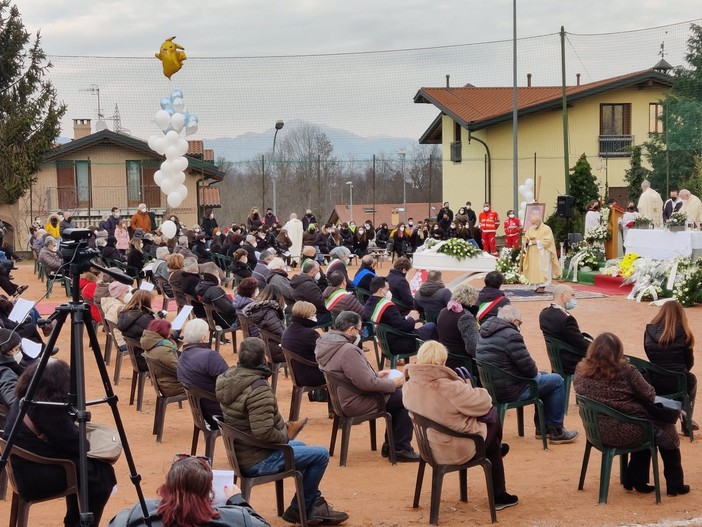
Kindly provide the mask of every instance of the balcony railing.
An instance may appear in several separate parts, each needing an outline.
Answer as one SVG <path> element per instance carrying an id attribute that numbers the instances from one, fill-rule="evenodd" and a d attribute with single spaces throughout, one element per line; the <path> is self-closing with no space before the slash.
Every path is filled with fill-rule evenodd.
<path id="1" fill-rule="evenodd" d="M 146 186 L 136 189 L 128 188 L 124 186 L 96 186 L 94 187 L 63 187 L 46 189 L 46 204 L 48 210 L 87 209 L 104 209 L 108 210 L 114 207 L 125 209 L 132 207 L 137 207 L 139 203 L 146 203 L 149 208 L 155 208 L 166 207 L 165 197 L 158 186 Z"/>
<path id="2" fill-rule="evenodd" d="M 629 157 L 631 154 L 630 149 L 634 144 L 634 135 L 599 135 L 599 157 Z"/>

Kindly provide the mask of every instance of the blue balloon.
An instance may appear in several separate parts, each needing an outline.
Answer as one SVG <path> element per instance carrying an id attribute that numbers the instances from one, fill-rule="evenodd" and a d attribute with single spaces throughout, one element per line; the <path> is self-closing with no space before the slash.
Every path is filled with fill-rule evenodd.
<path id="1" fill-rule="evenodd" d="M 186 120 L 186 124 L 193 122 L 195 123 L 199 123 L 199 119 L 198 119 L 197 115 L 193 114 L 188 114 L 188 116 Z"/>
<path id="2" fill-rule="evenodd" d="M 169 97 L 165 97 L 160 99 L 160 107 L 165 110 L 170 106 L 171 106 L 171 101 Z"/>
<path id="3" fill-rule="evenodd" d="M 165 110 L 169 113 L 169 115 L 173 116 L 175 112 L 176 113 L 172 106 L 168 106 Z"/>
<path id="4" fill-rule="evenodd" d="M 177 98 L 183 98 L 183 93 L 180 89 L 177 89 L 173 90 L 170 96 L 170 100 L 172 101 L 176 99 Z"/>

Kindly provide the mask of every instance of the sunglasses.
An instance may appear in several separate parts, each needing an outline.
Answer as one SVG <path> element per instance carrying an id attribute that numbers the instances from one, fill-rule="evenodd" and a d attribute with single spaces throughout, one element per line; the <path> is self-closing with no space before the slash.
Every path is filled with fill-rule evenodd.
<path id="1" fill-rule="evenodd" d="M 208 467 L 212 466 L 211 465 L 211 458 L 204 456 L 196 456 L 189 454 L 183 453 L 175 454 L 173 461 L 173 463 L 186 459 L 194 458 L 201 462 L 202 464 Z"/>

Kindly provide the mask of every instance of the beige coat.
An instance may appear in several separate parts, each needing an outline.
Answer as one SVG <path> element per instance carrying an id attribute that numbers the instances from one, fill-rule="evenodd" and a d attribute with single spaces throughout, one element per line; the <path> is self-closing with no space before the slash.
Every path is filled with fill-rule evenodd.
<path id="1" fill-rule="evenodd" d="M 700 228 L 702 224 L 702 201 L 696 196 L 690 195 L 689 199 L 683 200 L 683 204 L 680 211 L 685 213 L 687 216 L 687 221 L 694 223 L 696 228 Z"/>
<path id="2" fill-rule="evenodd" d="M 663 201 L 659 193 L 651 188 L 647 188 L 641 195 L 639 199 L 637 208 L 640 215 L 645 217 L 651 220 L 655 228 L 660 228 L 662 224 Z"/>
<path id="3" fill-rule="evenodd" d="M 487 431 L 486 425 L 476 419 L 486 414 L 492 407 L 491 397 L 484 388 L 473 388 L 470 384 L 466 384 L 453 370 L 444 366 L 432 365 L 408 364 L 404 370 L 410 379 L 403 385 L 403 402 L 406 410 L 422 415 L 458 432 L 476 433 L 485 438 Z M 471 459 L 475 454 L 474 442 L 430 431 L 428 435 L 434 457 L 439 464 L 461 464 Z"/>
<path id="4" fill-rule="evenodd" d="M 524 235 L 524 241 L 526 249 L 526 254 L 524 262 L 524 274 L 530 284 L 548 284 L 553 280 L 561 277 L 561 271 L 557 256 L 555 243 L 552 231 L 549 226 L 542 222 L 538 227 L 532 225 Z"/>

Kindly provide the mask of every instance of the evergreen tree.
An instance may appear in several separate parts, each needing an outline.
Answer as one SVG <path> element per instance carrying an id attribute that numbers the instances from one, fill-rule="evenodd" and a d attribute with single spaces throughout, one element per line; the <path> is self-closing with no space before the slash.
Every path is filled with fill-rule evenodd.
<path id="1" fill-rule="evenodd" d="M 641 194 L 641 184 L 643 181 L 651 178 L 651 171 L 648 169 L 642 166 L 642 146 L 635 146 L 631 149 L 630 166 L 625 173 L 625 180 L 628 185 L 629 199 L 635 202 L 637 202 Z M 653 187 L 660 189 L 660 187 Z"/>
<path id="2" fill-rule="evenodd" d="M 690 68 L 678 67 L 673 71 L 671 92 L 661 101 L 663 133 L 655 134 L 644 144 L 647 157 L 653 169 L 651 179 L 652 187 L 666 193 L 671 188 L 684 186 L 686 182 L 693 181 L 699 173 L 697 168 L 702 151 L 702 26 L 692 24 L 685 58 Z"/>
<path id="3" fill-rule="evenodd" d="M 10 6 L 10 0 L 0 0 L 0 204 L 14 204 L 35 182 L 34 174 L 38 171 L 46 153 L 51 149 L 60 132 L 60 121 L 66 110 L 65 105 L 58 103 L 53 85 L 45 77 L 51 64 L 46 61 L 46 56 L 40 45 L 39 33 L 31 43 L 30 34 L 25 30 L 17 6 Z"/>
<path id="4" fill-rule="evenodd" d="M 588 203 L 598 198 L 598 187 L 590 165 L 584 152 L 578 160 L 573 168 L 571 168 L 570 181 L 570 192 L 574 199 L 575 207 L 582 212 L 585 212 Z"/>

